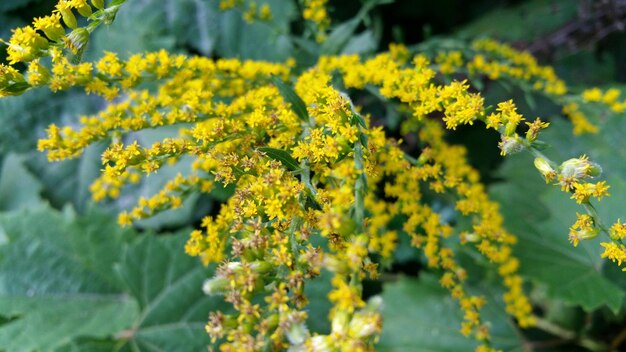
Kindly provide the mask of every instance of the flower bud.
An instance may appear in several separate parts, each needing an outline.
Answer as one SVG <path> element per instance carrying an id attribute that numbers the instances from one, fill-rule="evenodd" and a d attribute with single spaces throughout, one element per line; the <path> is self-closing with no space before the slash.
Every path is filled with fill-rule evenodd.
<path id="1" fill-rule="evenodd" d="M 285 333 L 287 338 L 292 345 L 301 345 L 305 340 L 308 336 L 308 330 L 303 322 L 298 322 L 300 323 L 295 323 L 290 326 Z"/>
<path id="2" fill-rule="evenodd" d="M 338 310 L 334 313 L 331 324 L 333 333 L 337 333 L 341 334 L 345 333 L 349 320 L 348 312 L 342 310 Z"/>
<path id="3" fill-rule="evenodd" d="M 512 137 L 502 136 L 501 142 L 498 145 L 501 150 L 501 155 L 514 154 L 522 151 L 525 147 L 517 135 Z"/>
<path id="4" fill-rule="evenodd" d="M 77 54 L 83 50 L 87 44 L 89 40 L 89 32 L 84 28 L 77 28 L 70 33 L 65 39 L 65 46 L 71 50 L 73 54 Z"/>
<path id="5" fill-rule="evenodd" d="M 538 157 L 534 159 L 534 164 L 538 171 L 543 175 L 546 180 L 546 182 L 549 182 L 556 177 L 556 173 L 554 169 L 550 166 L 549 162 L 544 159 L 545 158 Z"/>
<path id="6" fill-rule="evenodd" d="M 460 234 L 460 238 L 463 244 L 464 243 L 468 243 L 466 242 L 475 243 L 482 239 L 476 233 L 472 233 L 464 232 Z"/>
<path id="7" fill-rule="evenodd" d="M 579 158 L 573 158 L 566 161 L 562 163 L 560 167 L 560 171 L 561 175 L 565 178 L 569 178 L 578 180 L 591 177 L 595 177 L 599 176 L 602 172 L 601 167 L 597 164 L 589 161 L 586 156 L 583 156 Z"/>
<path id="8" fill-rule="evenodd" d="M 591 177 L 597 177 L 601 175 L 603 171 L 600 165 L 596 163 L 591 162 L 590 165 L 588 172 L 588 175 Z"/>
<path id="9" fill-rule="evenodd" d="M 354 337 L 362 339 L 379 334 L 382 329 L 382 319 L 380 315 L 376 312 L 357 312 L 353 317 L 350 323 L 349 330 L 349 334 Z"/>
<path id="10" fill-rule="evenodd" d="M 85 2 L 83 6 L 77 7 L 76 8 L 80 15 L 84 17 L 88 17 L 92 15 L 92 10 L 90 6 Z"/>
<path id="11" fill-rule="evenodd" d="M 510 137 L 514 135 L 516 131 L 517 127 L 517 123 L 509 122 L 505 124 L 505 130 L 504 132 L 505 136 Z"/>
<path id="12" fill-rule="evenodd" d="M 63 21 L 66 25 L 68 27 L 72 29 L 76 29 L 77 27 L 77 23 L 76 19 L 74 15 L 70 9 L 64 9 L 66 8 L 58 10 L 61 14 Z"/>
<path id="13" fill-rule="evenodd" d="M 229 286 L 229 282 L 228 279 L 221 277 L 215 277 L 205 280 L 202 288 L 203 292 L 207 295 L 216 295 L 225 293 L 225 292 Z"/>
<path id="14" fill-rule="evenodd" d="M 331 348 L 330 337 L 326 335 L 316 335 L 318 336 L 313 336 L 310 340 L 310 342 L 307 347 L 310 348 L 310 351 L 315 352 L 326 352 L 334 350 Z"/>
<path id="15" fill-rule="evenodd" d="M 575 248 L 581 240 L 588 240 L 597 237 L 600 232 L 598 228 L 592 227 L 584 227 L 586 228 L 581 228 L 577 230 L 571 229 L 568 237 L 570 242 L 572 243 Z"/>
<path id="16" fill-rule="evenodd" d="M 271 271 L 273 268 L 272 264 L 269 263 L 264 261 L 255 261 L 250 264 L 251 269 L 255 272 L 259 274 L 265 274 Z"/>
<path id="17" fill-rule="evenodd" d="M 95 8 L 99 9 L 100 10 L 104 9 L 104 0 L 91 0 L 91 2 Z"/>

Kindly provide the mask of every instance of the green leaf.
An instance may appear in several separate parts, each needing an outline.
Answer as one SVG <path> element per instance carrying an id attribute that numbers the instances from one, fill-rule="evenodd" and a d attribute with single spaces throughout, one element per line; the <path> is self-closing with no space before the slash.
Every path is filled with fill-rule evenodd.
<path id="1" fill-rule="evenodd" d="M 93 339 L 82 338 L 71 341 L 71 342 L 54 351 L 57 352 L 82 352 L 86 351 L 93 352 L 109 352 L 118 350 L 117 341 L 110 339 Z"/>
<path id="2" fill-rule="evenodd" d="M 297 170 L 299 167 L 299 163 L 293 158 L 289 152 L 279 149 L 267 147 L 259 147 L 258 150 L 266 154 L 270 158 L 274 160 L 280 161 L 288 170 L 293 171 Z"/>
<path id="3" fill-rule="evenodd" d="M 168 26 L 172 25 L 173 18 L 168 16 L 168 5 L 172 3 L 159 0 L 149 0 L 145 1 L 129 1 L 123 4 L 112 25 L 101 28 L 93 32 L 85 54 L 85 60 L 90 61 L 98 60 L 103 54 L 104 50 L 119 53 L 123 58 L 131 54 L 162 49 L 172 50 L 176 42 L 176 33 Z M 175 10 L 170 10 L 173 15 Z"/>
<path id="4" fill-rule="evenodd" d="M 397 282 L 386 284 L 382 295 L 383 299 L 383 319 L 385 323 L 380 343 L 377 347 L 377 351 L 410 351 L 451 352 L 472 350 L 477 343 L 469 338 L 465 337 L 459 332 L 461 321 L 461 313 L 457 302 L 453 301 L 448 292 L 440 286 L 436 278 L 428 274 L 422 274 L 418 280 L 401 277 Z M 508 320 L 501 303 L 496 297 L 489 297 L 490 302 L 482 311 L 483 319 L 491 322 L 493 342 L 496 347 L 511 351 L 516 347 L 520 346 L 521 342 L 514 327 Z"/>
<path id="5" fill-rule="evenodd" d="M 605 261 L 600 256 L 602 247 L 599 246 L 599 239 L 594 241 L 586 241 L 575 248 L 567 240 L 568 229 L 576 219 L 576 211 L 581 212 L 580 207 L 557 187 L 548 191 L 540 198 L 550 209 L 550 218 L 545 221 L 534 224 L 528 224 L 521 240 L 516 247 L 516 251 L 523 264 L 519 272 L 547 285 L 551 296 L 579 305 L 588 312 L 605 305 L 615 311 L 619 310 L 624 296 L 623 289 L 603 276 L 601 269 Z M 615 265 L 610 262 L 606 265 Z"/>
<path id="6" fill-rule="evenodd" d="M 479 17 L 468 25 L 462 27 L 458 33 L 469 37 L 484 36 L 488 36 L 508 41 L 533 40 L 553 31 L 565 24 L 569 20 L 573 19 L 577 16 L 576 7 L 571 5 L 568 0 L 533 0 L 524 2 L 517 6 L 496 8 Z"/>
<path id="7" fill-rule="evenodd" d="M 272 82 L 278 89 L 281 95 L 285 101 L 291 104 L 291 108 L 302 121 L 307 122 L 309 121 L 309 118 L 305 103 L 296 93 L 293 88 L 283 83 L 280 79 L 276 77 L 272 77 Z"/>
<path id="8" fill-rule="evenodd" d="M 351 119 L 351 123 L 354 125 L 358 125 L 364 128 L 366 128 L 367 127 L 364 119 L 360 114 L 356 113 L 353 112 Z"/>
<path id="9" fill-rule="evenodd" d="M 64 215 L 46 208 L 27 210 L 0 216 L 0 224 L 9 241 L 0 247 L 0 315 L 13 319 L 0 326 L 0 345 L 10 351 L 53 350 L 78 337 L 104 338 L 130 326 L 138 311 L 138 307 L 134 299 L 120 291 L 120 283 L 114 276 L 112 266 L 121 248 L 121 230 L 114 231 L 101 216 L 94 214 L 90 220 L 85 222 L 75 222 L 71 215 Z"/>
<path id="10" fill-rule="evenodd" d="M 331 283 L 332 275 L 329 271 L 322 271 L 321 275 L 309 281 L 305 285 L 305 295 L 309 298 L 307 326 L 312 332 L 322 334 L 328 334 L 331 330 L 330 323 L 328 318 L 332 305 L 327 298 L 329 293 L 332 289 Z"/>
<path id="11" fill-rule="evenodd" d="M 5 316 L 18 318 L 0 326 L 0 344 L 6 351 L 31 351 L 35 350 L 52 351 L 79 336 L 86 336 L 100 338 L 112 335 L 129 326 L 137 312 L 137 303 L 130 297 L 121 295 L 117 296 L 107 295 L 87 294 L 83 296 L 74 294 L 52 296 L 36 295 L 32 297 L 22 296 L 0 296 L 0 311 Z"/>
<path id="12" fill-rule="evenodd" d="M 73 92 L 59 92 L 54 95 L 49 90 L 37 89 L 32 89 L 19 96 L 7 97 L 0 99 L 0 152 L 6 153 L 8 151 L 23 152 L 35 150 L 37 137 L 43 133 L 43 129 L 51 123 L 56 122 L 65 114 L 75 115 L 88 113 L 92 110 L 95 99 L 91 97 L 86 97 L 82 94 Z"/>
<path id="13" fill-rule="evenodd" d="M 188 236 L 187 231 L 176 235 L 144 235 L 137 237 L 129 230 L 122 231 L 111 217 L 90 211 L 85 217 L 77 217 L 70 212 L 63 214 L 48 208 L 35 209 L 0 215 L 0 231 L 7 237 L 0 247 L 0 313 L 5 319 L 0 327 L 0 345 L 11 351 L 55 350 L 60 348 L 65 351 L 81 350 L 81 346 L 94 346 L 104 351 L 113 337 L 131 349 L 145 351 L 196 351 L 205 349 L 211 342 L 204 329 L 210 310 L 226 307 L 221 297 L 206 297 L 201 290 L 203 280 L 211 275 L 211 271 L 201 265 L 197 259 L 187 256 L 184 251 L 184 244 Z"/>
<path id="14" fill-rule="evenodd" d="M 321 55 L 335 55 L 341 52 L 352 36 L 358 27 L 362 19 L 359 17 L 355 17 L 355 18 L 340 24 L 332 30 L 328 37 L 321 46 Z"/>
<path id="15" fill-rule="evenodd" d="M 377 45 L 372 32 L 370 39 L 368 36 L 367 31 L 354 37 L 354 34 L 361 22 L 363 21 L 370 10 L 379 5 L 388 4 L 394 1 L 378 0 L 373 0 L 371 1 L 366 1 L 360 9 L 360 11 L 351 19 L 340 24 L 333 29 L 326 40 L 322 44 L 320 50 L 322 55 L 336 55 L 346 50 L 349 52 L 354 50 L 362 45 L 367 46 L 371 46 L 373 41 L 375 46 Z"/>
<path id="16" fill-rule="evenodd" d="M 370 30 L 366 30 L 361 33 L 350 38 L 341 52 L 341 53 L 345 55 L 350 54 L 363 54 L 370 53 L 374 52 L 377 48 L 378 44 L 374 36 L 374 32 Z"/>
<path id="17" fill-rule="evenodd" d="M 56 208 L 61 208 L 70 202 L 76 209 L 85 209 L 91 198 L 89 187 L 94 180 L 99 176 L 102 168 L 100 157 L 105 147 L 104 143 L 100 143 L 86 148 L 82 156 L 76 159 L 53 163 L 49 162 L 44 154 L 36 151 L 29 153 L 25 161 L 25 165 L 30 172 L 38 177 L 39 181 L 43 184 L 42 196 Z"/>
<path id="18" fill-rule="evenodd" d="M 24 158 L 14 154 L 9 154 L 4 157 L 0 174 L 0 210 L 15 210 L 35 205 L 41 202 L 41 198 L 40 193 L 43 187 L 37 178 L 30 173 L 24 166 Z"/>
<path id="19" fill-rule="evenodd" d="M 225 11 L 219 11 L 218 24 L 218 35 L 216 47 L 216 53 L 222 57 L 236 57 L 242 59 L 248 59 L 272 61 L 284 61 L 293 56 L 293 45 L 289 34 L 291 21 L 296 18 L 297 14 L 294 0 L 266 0 L 262 2 L 267 4 L 271 7 L 272 17 L 271 21 L 256 21 L 249 23 L 242 19 L 242 12 L 237 9 Z M 218 2 L 212 1 L 213 6 L 217 9 Z"/>
<path id="20" fill-rule="evenodd" d="M 141 310 L 139 317 L 133 324 L 133 333 L 128 344 L 142 351 L 196 351 L 205 349 L 211 342 L 204 329 L 210 311 L 219 307 L 226 308 L 222 297 L 207 297 L 201 290 L 203 281 L 210 276 L 210 271 L 202 266 L 197 259 L 189 257 L 184 251 L 184 244 L 188 236 L 186 232 L 175 236 L 145 236 L 128 247 L 124 252 L 117 270 L 132 295 L 137 299 Z"/>

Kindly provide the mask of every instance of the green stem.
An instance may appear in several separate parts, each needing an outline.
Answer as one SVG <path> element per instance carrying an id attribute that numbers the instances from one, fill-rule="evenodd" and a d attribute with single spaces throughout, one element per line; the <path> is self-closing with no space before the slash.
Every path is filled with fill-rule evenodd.
<path id="1" fill-rule="evenodd" d="M 536 320 L 536 327 L 544 331 L 556 336 L 560 337 L 561 339 L 574 342 L 578 345 L 586 348 L 592 351 L 606 351 L 607 347 L 603 344 L 584 336 L 579 336 L 574 332 L 566 329 L 562 327 L 547 320 L 537 317 Z"/>

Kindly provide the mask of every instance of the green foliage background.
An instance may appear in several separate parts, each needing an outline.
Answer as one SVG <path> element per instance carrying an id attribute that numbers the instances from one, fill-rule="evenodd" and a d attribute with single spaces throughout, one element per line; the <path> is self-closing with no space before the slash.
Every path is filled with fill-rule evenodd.
<path id="1" fill-rule="evenodd" d="M 208 197 L 192 196 L 181 210 L 168 212 L 140 224 L 137 230 L 120 230 L 114 219 L 115 211 L 129 206 L 138 196 L 152 194 L 182 166 L 160 171 L 115 201 L 96 206 L 91 203 L 88 186 L 99 173 L 101 145 L 90 147 L 82 159 L 50 165 L 36 150 L 36 141 L 48 123 L 72 124 L 78 115 L 91 113 L 103 107 L 103 101 L 74 91 L 53 95 L 45 90 L 33 90 L 22 96 L 0 100 L 0 350 L 11 351 L 199 351 L 210 342 L 203 329 L 210 310 L 227 309 L 218 297 L 205 297 L 199 288 L 211 271 L 183 253 L 183 244 L 192 225 L 230 195 L 227 188 Z M 290 34 L 303 32 L 295 1 L 268 0 L 274 16 L 270 23 L 244 23 L 239 10 L 218 12 L 216 0 L 134 0 L 125 4 L 114 24 L 96 32 L 89 44 L 86 59 L 97 59 L 105 49 L 124 55 L 157 49 L 209 56 L 282 61 L 294 56 L 303 69 L 321 54 L 355 53 L 367 54 L 386 49 L 389 42 L 404 42 L 414 48 L 444 47 L 452 41 L 486 35 L 519 44 L 531 43 L 578 16 L 571 0 L 491 1 L 373 1 L 371 10 L 359 12 L 360 2 L 332 1 L 330 7 L 334 25 L 328 41 L 322 45 L 303 37 Z M 490 302 L 484 313 L 491 322 L 495 345 L 505 350 L 575 351 L 594 348 L 590 341 L 601 346 L 626 349 L 626 308 L 626 275 L 599 259 L 599 245 L 593 241 L 574 248 L 567 242 L 567 228 L 575 220 L 576 204 L 556 188 L 545 185 L 526 154 L 502 159 L 496 147 L 498 136 L 479 128 L 462 128 L 450 137 L 452 142 L 464 144 L 471 150 L 470 159 L 489 186 L 490 194 L 501 203 L 508 229 L 520 237 L 516 252 L 539 314 L 543 315 L 551 326 L 521 332 L 504 312 L 495 278 L 485 269 L 490 266 L 469 252 L 462 252 L 463 263 L 470 271 L 472 289 L 485 295 Z M 401 247 L 395 255 L 396 261 L 380 282 L 367 282 L 366 295 L 381 294 L 385 301 L 384 314 L 385 327 L 379 347 L 380 351 L 468 351 L 473 343 L 458 333 L 460 314 L 454 302 L 436 281 L 436 274 L 423 269 L 419 251 Z M 484 92 L 489 103 L 514 97 L 527 117 L 543 116 L 553 123 L 543 137 L 552 147 L 546 153 L 560 161 L 585 153 L 603 166 L 614 196 L 602 201 L 600 214 L 608 220 L 626 217 L 624 206 L 626 199 L 626 117 L 594 112 L 602 123 L 600 134 L 574 138 L 570 126 L 553 103 L 508 85 L 488 84 Z M 618 33 L 585 49 L 553 51 L 548 63 L 572 86 L 619 86 L 618 77 L 624 77 L 626 36 Z M 34 17 L 48 13 L 56 2 L 49 0 L 13 0 L 0 2 L 0 37 L 9 38 L 10 29 L 27 23 Z M 329 330 L 326 321 L 328 283 L 323 276 L 306 288 L 312 296 L 309 326 L 317 331 Z M 381 121 L 393 127 L 399 116 L 391 109 L 373 107 Z M 135 138 L 148 143 L 168 134 L 166 128 L 135 134 Z M 453 207 L 441 211 L 455 218 Z"/>

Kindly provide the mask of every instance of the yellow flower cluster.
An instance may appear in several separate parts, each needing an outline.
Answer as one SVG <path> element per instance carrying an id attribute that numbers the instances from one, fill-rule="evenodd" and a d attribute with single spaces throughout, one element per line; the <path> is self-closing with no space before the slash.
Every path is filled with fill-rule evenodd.
<path id="1" fill-rule="evenodd" d="M 116 5 L 105 8 L 104 0 L 92 0 L 90 5 L 84 0 L 59 0 L 54 12 L 50 15 L 34 19 L 32 26 L 26 26 L 12 30 L 13 34 L 8 43 L 7 58 L 11 65 L 21 62 L 30 62 L 44 56 L 51 56 L 50 50 L 68 49 L 72 54 L 79 54 L 88 42 L 90 32 L 101 23 L 108 23 L 114 18 L 119 8 L 125 1 L 118 1 Z M 79 27 L 75 14 L 76 13 L 92 22 L 90 26 Z M 73 31 L 66 35 L 66 27 Z M 97 13 L 93 12 L 92 6 L 96 9 Z M 35 82 L 33 85 L 40 85 Z"/>
<path id="2" fill-rule="evenodd" d="M 313 31 L 316 35 L 316 40 L 320 42 L 324 41 L 326 37 L 326 30 L 330 25 L 331 21 L 326 8 L 326 4 L 329 0 L 303 0 L 303 10 L 302 15 L 304 19 L 310 21 L 313 25 Z"/>
<path id="3" fill-rule="evenodd" d="M 603 92 L 600 88 L 595 87 L 590 89 L 584 90 L 581 95 L 584 102 L 589 102 L 600 103 L 605 105 L 610 108 L 613 112 L 620 113 L 626 111 L 626 98 L 620 101 L 621 90 L 614 88 L 610 88 Z"/>
<path id="4" fill-rule="evenodd" d="M 516 79 L 523 80 L 529 82 L 534 90 L 540 90 L 546 93 L 559 96 L 567 93 L 567 86 L 556 74 L 554 70 L 551 66 L 541 66 L 531 54 L 525 51 L 519 51 L 506 44 L 490 39 L 481 39 L 475 41 L 471 46 L 478 52 L 467 65 L 470 72 L 475 72 L 485 74 L 492 79 L 496 79 L 503 75 Z"/>
<path id="5" fill-rule="evenodd" d="M 626 262 L 626 248 L 623 244 L 614 242 L 601 242 L 601 246 L 605 248 L 601 256 L 610 260 L 617 263 L 619 267 L 622 263 Z M 622 271 L 626 271 L 626 268 L 623 268 Z"/>
<path id="6" fill-rule="evenodd" d="M 0 96 L 17 95 L 32 86 L 47 86 L 56 91 L 79 86 L 112 102 L 96 115 L 81 117 L 79 127 L 50 125 L 38 146 L 52 161 L 78 157 L 89 145 L 106 140 L 109 146 L 102 154 L 103 172 L 90 188 L 95 201 L 118 197 L 127 185 L 168 165 L 191 159 L 191 170 L 168 181 L 158 193 L 138 200 L 137 206 L 118 215 L 122 226 L 180 206 L 191 192 L 210 192 L 216 187 L 232 185 L 234 192 L 215 215 L 203 217 L 200 228 L 192 232 L 184 250 L 207 265 L 217 264 L 217 273 L 202 286 L 206 294 L 220 294 L 233 308 L 232 313 L 212 312 L 205 330 L 223 351 L 293 350 L 298 351 L 373 351 L 382 329 L 379 298 L 363 299 L 362 280 L 377 278 L 383 266 L 391 261 L 401 235 L 408 236 L 412 244 L 422 250 L 431 269 L 441 273 L 440 282 L 458 302 L 463 314 L 461 332 L 482 342 L 476 351 L 493 351 L 488 324 L 479 316 L 486 299 L 469 293 L 467 272 L 456 259 L 455 247 L 471 245 L 494 266 L 503 283 L 506 310 L 522 328 L 535 325 L 531 303 L 523 292 L 518 260 L 512 254 L 517 238 L 505 229 L 497 204 L 490 200 L 476 170 L 466 162 L 467 149 L 446 143 L 444 132 L 479 121 L 502 135 L 499 147 L 503 156 L 527 149 L 538 156 L 534 163 L 547 181 L 573 193 L 572 199 L 588 207 L 590 214 L 579 215 L 569 234 L 574 244 L 597 235 L 602 228 L 588 200 L 609 195 L 605 182 L 589 183 L 601 170 L 585 156 L 568 160 L 557 166 L 537 152 L 535 143 L 541 130 L 550 125 L 538 119 L 527 123 L 512 101 L 500 102 L 493 113 L 466 80 L 441 84 L 436 75 L 454 73 L 464 68 L 495 79 L 503 75 L 532 83 L 533 88 L 558 97 L 568 90 L 551 68 L 538 65 L 532 55 L 486 39 L 474 43 L 475 57 L 468 59 L 459 50 L 436 56 L 434 65 L 423 54 L 412 57 L 404 46 L 392 45 L 389 51 L 364 60 L 357 55 L 322 57 L 315 66 L 296 76 L 292 72 L 293 64 L 192 57 L 161 52 L 137 54 L 124 61 L 108 52 L 97 62 L 74 64 L 61 49 L 78 52 L 89 34 L 78 29 L 74 12 L 86 17 L 93 9 L 83 0 L 61 0 L 54 13 L 13 34 L 12 62 L 29 61 L 27 79 L 11 66 L 0 65 Z M 333 78 L 339 78 L 345 89 L 375 89 L 382 98 L 400 103 L 398 109 L 407 115 L 400 132 L 420 141 L 420 154 L 415 158 L 403 151 L 403 142 L 389 137 L 336 86 Z M 308 331 L 306 284 L 323 273 L 332 277 L 328 298 L 333 306 L 329 315 L 332 331 L 323 335 Z M 613 242 L 603 244 L 606 257 L 621 264 L 626 256 L 621 240 L 626 236 L 625 226 L 618 221 L 609 231 Z M 172 135 L 151 145 L 141 145 L 130 132 L 163 126 L 178 127 Z M 432 196 L 442 200 L 472 224 L 469 228 L 457 229 L 431 206 Z M 328 23 L 324 0 L 306 0 L 304 16 L 324 31 Z M 238 5 L 239 1 L 220 1 L 223 10 Z M 45 55 L 52 57 L 49 67 L 36 59 Z M 60 21 L 75 31 L 66 37 Z M 96 9 L 104 8 L 103 1 L 91 1 Z M 52 45 L 38 31 L 57 43 Z"/>
<path id="7" fill-rule="evenodd" d="M 244 12 L 242 17 L 245 21 L 250 23 L 256 20 L 264 21 L 268 21 L 272 19 L 272 15 L 271 8 L 268 3 L 264 3 L 259 7 L 256 1 L 230 0 L 220 0 L 219 5 L 220 10 L 225 11 L 237 7 L 241 7 Z M 243 8 L 245 4 L 245 8 Z"/>
<path id="8" fill-rule="evenodd" d="M 565 82 L 558 77 L 552 67 L 540 65 L 532 55 L 525 51 L 519 51 L 508 45 L 491 39 L 479 39 L 472 43 L 472 51 L 463 52 L 456 50 L 441 52 L 436 56 L 435 61 L 439 66 L 438 71 L 443 74 L 460 73 L 465 73 L 471 76 L 482 75 L 492 80 L 499 80 L 506 79 L 515 81 L 524 89 L 541 93 L 563 106 L 563 113 L 572 121 L 574 134 L 595 133 L 599 130 L 585 115 L 576 101 L 581 99 L 585 102 L 602 102 L 616 112 L 626 111 L 626 101 L 618 101 L 620 91 L 614 88 L 603 92 L 597 88 L 585 91 L 580 95 L 568 95 L 570 91 Z"/>
<path id="9" fill-rule="evenodd" d="M 180 137 L 166 139 L 147 148 L 135 142 L 113 143 L 103 154 L 104 174 L 92 185 L 95 200 L 119 195 L 126 182 L 136 182 L 140 175 L 155 172 L 165 163 L 188 155 L 196 158 L 189 176 L 179 175 L 154 196 L 140 199 L 136 208 L 120 214 L 119 223 L 126 224 L 181 205 L 185 195 L 192 191 L 209 192 L 216 183 L 236 185 L 235 195 L 223 205 L 218 216 L 204 218 L 201 230 L 193 231 L 185 251 L 201 258 L 205 264 L 227 262 L 205 286 L 207 293 L 222 293 L 238 313 L 213 317 L 206 329 L 214 339 L 225 338 L 224 350 L 255 350 L 269 343 L 260 337 L 270 330 L 273 349 L 295 344 L 314 350 L 320 345 L 342 350 L 371 350 L 380 330 L 380 313 L 360 298 L 360 280 L 378 275 L 378 266 L 369 255 L 376 252 L 389 261 L 400 234 L 389 225 L 395 217 L 406 219 L 402 230 L 424 251 L 430 266 L 443 270 L 441 282 L 459 302 L 465 316 L 462 331 L 489 345 L 489 330 L 478 314 L 485 300 L 468 294 L 464 283 L 468 276 L 455 259 L 449 243 L 453 230 L 421 199 L 421 182 L 437 193 L 454 192 L 458 212 L 474 219 L 473 231 L 464 233 L 456 240 L 474 244 L 478 251 L 496 265 L 508 292 L 504 296 L 508 311 L 523 326 L 533 325 L 532 307 L 522 290 L 522 281 L 517 272 L 519 262 L 511 255 L 515 237 L 504 230 L 496 204 L 489 200 L 475 170 L 465 163 L 465 149 L 445 143 L 441 126 L 426 117 L 433 112 L 440 112 L 448 129 L 486 119 L 481 95 L 470 92 L 466 82 L 437 85 L 426 57 L 416 56 L 409 67 L 402 55 L 382 54 L 363 62 L 356 56 L 322 59 L 319 65 L 299 76 L 294 89 L 307 108 L 305 118 L 297 115 L 275 86 L 267 85 L 270 75 L 289 75 L 288 65 L 188 58 L 161 52 L 135 56 L 124 62 L 108 52 L 95 66 L 99 73 L 70 83 L 90 87 L 95 80 L 103 82 L 100 91 L 125 92 L 126 98 L 95 116 L 82 118 L 82 129 L 50 127 L 39 147 L 53 160 L 77 156 L 90 144 L 130 131 L 189 122 L 192 126 L 180 130 Z M 405 130 L 418 132 L 419 139 L 430 145 L 413 164 L 396 142 L 387 138 L 381 128 L 372 128 L 347 97 L 331 86 L 331 73 L 339 70 L 347 87 L 378 86 L 382 95 L 406 103 L 415 118 Z M 329 336 L 311 335 L 302 327 L 307 299 L 303 293 L 304 282 L 324 270 L 334 274 L 329 300 L 335 304 L 330 317 L 334 329 Z M 513 132 L 523 119 L 511 101 L 500 104 L 489 125 L 510 138 L 521 138 Z M 281 283 L 266 300 L 269 306 L 261 307 L 251 302 L 271 282 Z M 163 81 L 156 92 L 136 88 L 141 79 Z M 328 243 L 329 251 L 310 245 L 309 236 L 321 236 Z M 532 124 L 533 137 L 546 125 L 540 121 Z M 79 68 L 63 61 L 63 67 L 72 72 Z M 375 196 L 377 188 L 384 189 L 385 199 Z M 229 103 L 221 102 L 215 97 L 232 97 Z M 240 324 L 237 329 L 225 322 L 233 320 Z"/>
<path id="10" fill-rule="evenodd" d="M 570 229 L 569 240 L 575 247 L 579 244 L 581 240 L 585 240 L 595 238 L 599 233 L 598 229 L 594 227 L 594 221 L 592 217 L 586 214 L 577 214 L 577 220 Z"/>
<path id="11" fill-rule="evenodd" d="M 573 131 L 574 135 L 578 135 L 586 133 L 598 133 L 598 127 L 590 122 L 583 112 L 581 111 L 578 103 L 574 102 L 571 102 L 564 105 L 561 111 L 569 118 L 573 125 Z"/>
<path id="12" fill-rule="evenodd" d="M 610 229 L 603 225 L 594 206 L 590 202 L 591 197 L 595 197 L 598 201 L 609 195 L 608 190 L 610 186 L 604 181 L 593 183 L 587 181 L 599 176 L 602 171 L 599 165 L 590 161 L 588 157 L 584 155 L 580 157 L 566 160 L 557 167 L 555 163 L 535 149 L 530 150 L 536 155 L 535 166 L 544 177 L 547 182 L 553 182 L 561 187 L 561 190 L 572 194 L 571 198 L 584 207 L 588 214 L 577 214 L 577 221 L 570 227 L 569 240 L 575 248 L 583 240 L 595 239 L 600 233 L 606 234 L 612 242 L 600 242 L 605 249 L 602 258 L 608 258 L 620 266 L 626 257 L 626 251 L 622 241 L 626 236 L 626 229 L 619 219 Z"/>

